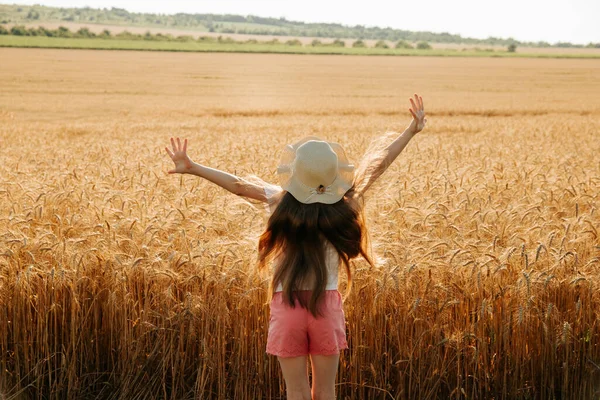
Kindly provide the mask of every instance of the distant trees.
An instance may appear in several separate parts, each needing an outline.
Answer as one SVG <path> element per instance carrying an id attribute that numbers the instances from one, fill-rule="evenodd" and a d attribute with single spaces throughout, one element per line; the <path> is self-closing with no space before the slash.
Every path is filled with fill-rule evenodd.
<path id="1" fill-rule="evenodd" d="M 125 19 L 129 19 L 130 17 L 130 13 L 126 10 L 125 9 L 112 7 L 110 11 L 113 14 L 117 16 L 121 17 Z"/>
<path id="2" fill-rule="evenodd" d="M 301 41 L 297 39 L 292 39 L 294 40 L 289 40 L 285 42 L 286 45 L 291 46 L 302 46 L 302 42 Z"/>
<path id="3" fill-rule="evenodd" d="M 37 28 L 38 32 L 38 36 L 40 36 L 53 37 L 55 34 L 55 32 L 51 30 L 47 29 L 43 27 L 39 27 Z"/>
<path id="4" fill-rule="evenodd" d="M 61 26 L 56 29 L 47 29 L 42 26 L 28 28 L 23 25 L 14 25 L 8 28 L 0 24 L 0 35 L 31 36 L 69 38 L 98 39 L 144 40 L 149 41 L 168 41 L 189 42 L 193 41 L 202 42 L 215 42 L 231 44 L 242 44 L 279 45 L 283 44 L 294 47 L 303 47 L 302 41 L 296 38 L 281 38 L 282 42 L 276 38 L 266 41 L 254 39 L 237 41 L 233 38 L 226 36 L 212 37 L 204 36 L 197 38 L 190 35 L 182 35 L 175 37 L 169 34 L 154 33 L 147 31 L 142 34 L 133 33 L 126 30 L 115 34 L 108 30 L 104 30 L 100 33 L 96 33 L 90 28 L 84 27 L 72 32 L 67 27 Z M 408 41 L 403 39 L 398 40 L 390 46 L 388 41 L 381 39 L 371 46 L 367 45 L 367 41 L 362 38 L 351 42 L 351 48 L 364 48 L 373 47 L 379 49 L 388 49 L 392 47 L 399 49 L 412 49 L 427 50 L 432 48 L 428 41 L 420 40 L 414 45 Z M 346 47 L 346 41 L 338 38 L 332 41 L 317 39 L 312 40 L 307 46 L 318 47 Z M 590 43 L 585 46 L 562 42 L 551 45 L 546 42 L 538 42 L 539 47 L 575 47 L 600 48 L 600 43 Z M 506 51 L 512 53 L 516 52 L 520 42 L 514 41 L 506 46 Z M 473 47 L 474 51 L 494 52 L 494 48 L 485 48 Z"/>
<path id="5" fill-rule="evenodd" d="M 208 43 L 215 42 L 215 38 L 214 37 L 206 36 L 200 36 L 199 38 L 198 36 L 197 42 L 204 43 Z"/>
<path id="6" fill-rule="evenodd" d="M 88 28 L 82 28 L 75 32 L 71 32 L 68 28 L 61 26 L 54 30 L 48 29 L 42 26 L 35 28 L 33 27 L 28 29 L 24 26 L 20 25 L 15 25 L 9 30 L 0 25 L 0 35 L 31 36 L 44 36 L 49 37 L 72 38 L 112 38 L 110 31 L 106 30 L 97 35 Z M 125 31 L 124 34 L 133 35 Z"/>
<path id="7" fill-rule="evenodd" d="M 32 20 L 37 20 L 40 18 L 40 14 L 36 10 L 32 8 L 33 9 L 30 9 L 26 17 L 27 19 Z"/>
<path id="8" fill-rule="evenodd" d="M 376 42 L 375 47 L 375 48 L 379 48 L 388 49 L 389 47 L 385 40 L 380 40 Z"/>
<path id="9" fill-rule="evenodd" d="M 33 28 L 33 27 L 28 29 L 24 26 L 20 25 L 20 26 L 15 25 L 9 30 L 4 27 L 0 24 L 0 35 L 30 36 L 42 36 L 53 37 L 58 36 L 58 30 L 50 30 L 43 27 Z"/>
<path id="10" fill-rule="evenodd" d="M 85 27 L 78 30 L 75 35 L 78 37 L 83 38 L 92 38 L 96 36 L 96 34 L 90 31 L 88 28 Z"/>
<path id="11" fill-rule="evenodd" d="M 219 36 L 217 39 L 218 42 L 224 44 L 231 44 L 236 43 L 236 41 L 230 37 L 225 37 Z M 279 41 L 276 39 L 272 39 L 274 40 L 270 41 L 270 44 L 279 44 Z"/>
<path id="12" fill-rule="evenodd" d="M 31 36 L 41 36 L 67 38 L 104 39 L 136 40 L 157 41 L 175 41 L 184 42 L 195 41 L 208 43 L 209 42 L 218 42 L 224 44 L 244 43 L 249 44 L 277 45 L 282 43 L 277 38 L 267 41 L 262 42 L 255 39 L 248 40 L 244 42 L 237 42 L 234 38 L 219 36 L 218 38 L 202 36 L 197 39 L 189 35 L 183 35 L 175 37 L 169 34 L 164 34 L 158 33 L 154 34 L 148 31 L 143 34 L 137 34 L 125 30 L 116 34 L 112 34 L 109 30 L 104 30 L 97 34 L 86 27 L 81 28 L 75 32 L 70 31 L 67 27 L 61 26 L 56 29 L 52 30 L 41 27 L 28 29 L 22 25 L 15 25 L 9 30 L 0 25 L 0 35 Z M 309 46 L 318 47 L 346 47 L 346 42 L 340 38 L 328 43 L 315 38 Z M 360 39 L 352 43 L 352 48 L 365 48 L 369 47 L 364 40 Z M 298 39 L 291 39 L 283 43 L 287 46 L 303 46 L 302 42 Z M 376 48 L 388 49 L 389 46 L 385 40 L 378 40 L 374 46 Z M 401 40 L 395 44 L 395 48 L 413 48 L 410 44 Z M 419 42 L 418 48 L 431 48 L 427 42 Z"/>
<path id="13" fill-rule="evenodd" d="M 181 42 L 188 42 L 193 41 L 195 40 L 193 36 L 189 35 L 180 35 L 173 39 L 176 41 Z"/>
<path id="14" fill-rule="evenodd" d="M 184 13 L 170 14 L 136 13 L 117 7 L 100 9 L 87 8 L 62 8 L 37 5 L 27 6 L 3 5 L 0 23 L 26 23 L 34 21 L 93 21 L 97 23 L 125 25 L 195 28 L 224 34 L 231 33 L 262 35 L 295 36 L 326 38 L 341 38 L 337 40 L 371 40 L 397 43 L 391 47 L 402 48 L 410 48 L 403 43 L 460 43 L 472 45 L 494 45 L 506 47 L 513 43 L 518 46 L 549 47 L 587 47 L 566 42 L 562 42 L 552 45 L 546 42 L 520 42 L 511 38 L 489 37 L 485 39 L 466 38 L 446 32 L 439 33 L 427 32 L 414 32 L 398 29 L 375 27 L 366 27 L 362 25 L 348 26 L 335 23 L 307 23 L 279 18 L 273 18 L 253 16 L 207 14 L 188 14 Z"/>
<path id="15" fill-rule="evenodd" d="M 137 40 L 144 39 L 142 35 L 132 33 L 126 30 L 115 34 L 114 37 L 121 40 Z"/>
<path id="16" fill-rule="evenodd" d="M 10 33 L 11 35 L 20 36 L 29 36 L 29 35 L 26 28 L 23 26 L 14 26 L 10 29 Z"/>
<path id="17" fill-rule="evenodd" d="M 404 40 L 400 40 L 395 44 L 395 48 L 400 49 L 413 49 L 414 47 L 409 43 Z"/>
<path id="18" fill-rule="evenodd" d="M 72 37 L 72 35 L 69 29 L 65 27 L 61 26 L 56 30 L 56 32 L 55 36 L 57 37 L 61 37 L 66 38 Z"/>

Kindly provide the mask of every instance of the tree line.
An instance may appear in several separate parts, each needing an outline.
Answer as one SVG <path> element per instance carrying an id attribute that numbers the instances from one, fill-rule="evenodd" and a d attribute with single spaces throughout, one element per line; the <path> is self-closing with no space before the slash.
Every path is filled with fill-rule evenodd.
<path id="1" fill-rule="evenodd" d="M 490 37 L 486 39 L 476 39 L 448 33 L 418 32 L 391 28 L 369 27 L 361 25 L 350 26 L 334 23 L 306 23 L 299 21 L 291 21 L 284 18 L 269 18 L 250 15 L 246 16 L 227 14 L 189 14 L 185 13 L 169 14 L 136 13 L 120 8 L 110 8 L 96 9 L 87 7 L 83 8 L 65 8 L 41 6 L 0 5 L 0 24 L 42 21 L 67 21 L 83 23 L 112 24 L 151 27 L 165 27 L 183 29 L 193 29 L 226 34 L 241 34 L 330 38 L 340 38 L 349 39 L 417 42 L 422 41 L 430 42 L 485 45 L 548 47 L 585 47 L 567 42 L 552 44 L 545 42 L 522 42 L 512 38 L 504 38 Z M 600 43 L 591 43 L 586 47 L 600 47 Z"/>
<path id="2" fill-rule="evenodd" d="M 85 26 L 74 32 L 65 27 L 61 26 L 56 29 L 48 29 L 42 26 L 28 28 L 23 25 L 16 25 L 9 28 L 0 25 L 0 35 L 53 37 L 60 38 L 109 39 L 132 40 L 169 41 L 186 42 L 191 41 L 204 42 L 262 44 L 281 44 L 291 46 L 303 46 L 302 42 L 297 39 L 292 39 L 285 41 L 274 39 L 267 41 L 258 41 L 255 39 L 251 39 L 243 41 L 237 41 L 229 37 L 225 37 L 201 36 L 196 39 L 190 35 L 184 35 L 174 36 L 170 34 L 166 34 L 158 33 L 154 34 L 149 31 L 143 34 L 132 33 L 126 30 L 115 34 L 106 29 L 99 33 L 95 33 Z M 405 40 L 400 40 L 391 47 L 386 41 L 380 40 L 372 47 L 377 48 L 389 48 L 393 47 L 397 48 L 426 50 L 432 48 L 428 42 L 421 41 L 413 45 Z M 346 41 L 337 38 L 331 42 L 323 42 L 318 39 L 314 39 L 309 45 L 315 47 L 319 46 L 340 47 L 346 47 Z M 352 43 L 352 47 L 357 48 L 364 48 L 369 47 L 364 41 L 359 39 Z"/>

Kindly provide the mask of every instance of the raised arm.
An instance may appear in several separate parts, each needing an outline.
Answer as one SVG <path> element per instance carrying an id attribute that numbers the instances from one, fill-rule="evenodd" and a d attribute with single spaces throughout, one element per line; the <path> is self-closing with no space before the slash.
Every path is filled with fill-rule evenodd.
<path id="1" fill-rule="evenodd" d="M 411 122 L 404 132 L 395 139 L 390 145 L 385 148 L 384 152 L 385 156 L 376 161 L 377 164 L 367 166 L 368 172 L 365 177 L 365 181 L 361 183 L 359 190 L 362 194 L 382 175 L 398 156 L 414 136 L 424 128 L 426 123 L 424 107 L 422 98 L 415 93 L 414 98 L 409 98 L 411 105 L 409 111 L 413 118 Z"/>
<path id="2" fill-rule="evenodd" d="M 175 140 L 171 137 L 172 150 L 167 147 L 164 148 L 176 166 L 174 169 L 168 171 L 169 175 L 177 173 L 184 174 L 192 174 L 206 179 L 218 185 L 232 193 L 241 196 L 246 197 L 265 202 L 267 202 L 264 188 L 229 173 L 198 164 L 192 161 L 187 154 L 187 139 L 184 140 L 183 147 L 179 138 Z"/>

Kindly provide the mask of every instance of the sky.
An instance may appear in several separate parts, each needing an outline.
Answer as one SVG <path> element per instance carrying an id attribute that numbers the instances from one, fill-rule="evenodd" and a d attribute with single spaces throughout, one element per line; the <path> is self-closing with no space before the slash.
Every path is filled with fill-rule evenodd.
<path id="1" fill-rule="evenodd" d="M 158 1 L 136 0 L 49 0 L 26 1 L 18 0 L 4 1 L 0 3 L 17 4 L 41 4 L 50 6 L 103 8 L 118 7 L 134 12 L 144 12 L 172 14 L 177 12 L 252 15 L 310 22 L 322 22 L 385 27 L 415 31 L 447 32 L 465 37 L 484 38 L 491 36 L 516 39 L 522 41 L 546 41 L 552 43 L 562 41 L 583 44 L 600 42 L 600 0 L 453 0 L 372 0 L 368 1 L 348 0 L 209 0 L 180 0 Z"/>

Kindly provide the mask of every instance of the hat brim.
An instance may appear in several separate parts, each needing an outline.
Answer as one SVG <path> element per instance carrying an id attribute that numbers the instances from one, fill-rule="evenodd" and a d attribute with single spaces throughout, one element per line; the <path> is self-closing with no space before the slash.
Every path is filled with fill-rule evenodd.
<path id="1" fill-rule="evenodd" d="M 346 192 L 353 186 L 355 165 L 350 164 L 343 148 L 337 143 L 327 142 L 338 156 L 338 169 L 336 179 L 328 186 L 328 190 L 322 193 L 314 193 L 313 189 L 308 187 L 298 180 L 294 174 L 292 166 L 296 156 L 296 150 L 303 144 L 311 140 L 323 140 L 313 136 L 308 136 L 291 145 L 287 145 L 283 151 L 277 171 L 281 187 L 290 193 L 300 202 L 306 204 L 318 203 L 329 204 L 333 204 L 341 200 Z"/>

